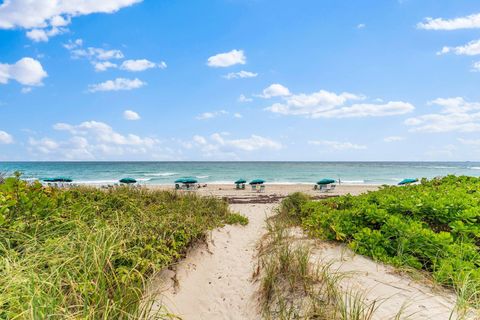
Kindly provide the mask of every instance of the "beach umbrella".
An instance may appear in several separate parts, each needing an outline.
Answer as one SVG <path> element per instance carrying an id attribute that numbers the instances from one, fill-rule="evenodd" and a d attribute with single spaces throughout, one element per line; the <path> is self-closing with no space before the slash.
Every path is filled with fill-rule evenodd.
<path id="1" fill-rule="evenodd" d="M 192 177 L 183 177 L 181 178 L 180 178 L 176 180 L 175 179 L 175 183 L 182 183 L 189 184 L 193 184 L 198 182 L 198 180 Z"/>
<path id="2" fill-rule="evenodd" d="M 235 181 L 234 184 L 243 184 L 247 182 L 245 179 L 239 179 Z"/>
<path id="3" fill-rule="evenodd" d="M 316 183 L 319 185 L 326 185 L 337 182 L 333 179 L 326 178 L 321 180 L 320 180 Z"/>
<path id="4" fill-rule="evenodd" d="M 73 179 L 66 177 L 55 177 L 54 180 L 56 182 L 72 182 L 73 180 Z"/>
<path id="5" fill-rule="evenodd" d="M 405 185 L 413 183 L 418 182 L 418 179 L 406 178 L 408 179 L 405 179 L 398 183 L 398 185 Z"/>
<path id="6" fill-rule="evenodd" d="M 255 179 L 253 180 L 249 183 L 250 185 L 263 184 L 265 181 L 261 179 Z"/>
<path id="7" fill-rule="evenodd" d="M 131 184 L 138 182 L 136 180 L 136 179 L 128 177 L 127 178 L 123 178 L 119 180 L 120 183 Z"/>

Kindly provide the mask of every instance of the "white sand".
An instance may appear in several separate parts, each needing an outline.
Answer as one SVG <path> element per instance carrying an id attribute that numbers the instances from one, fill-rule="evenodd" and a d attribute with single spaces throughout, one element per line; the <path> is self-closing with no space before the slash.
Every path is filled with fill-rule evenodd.
<path id="1" fill-rule="evenodd" d="M 232 210 L 239 212 L 249 218 L 249 224 L 245 226 L 234 226 L 228 225 L 212 232 L 208 246 L 201 245 L 190 251 L 185 259 L 176 266 L 176 277 L 179 287 L 175 287 L 173 279 L 175 272 L 169 270 L 162 273 L 155 281 L 153 285 L 160 293 L 157 297 L 157 307 L 162 304 L 171 312 L 184 319 L 259 319 L 255 297 L 256 285 L 251 281 L 253 269 L 256 261 L 256 243 L 263 233 L 264 221 L 267 215 L 272 213 L 272 204 L 244 204 L 240 205 L 232 205 Z"/>
<path id="2" fill-rule="evenodd" d="M 340 282 L 341 288 L 347 292 L 351 289 L 355 291 L 365 293 L 368 302 L 378 300 L 378 308 L 373 318 L 378 320 L 391 319 L 404 307 L 401 319 L 423 319 L 448 320 L 455 305 L 456 298 L 454 294 L 441 288 L 413 281 L 408 275 L 401 275 L 392 267 L 377 263 L 366 257 L 357 255 L 343 245 L 328 243 L 320 243 L 312 252 L 312 257 L 316 263 L 332 263 L 332 269 L 347 275 Z"/>
<path id="3" fill-rule="evenodd" d="M 186 258 L 175 266 L 175 271 L 166 270 L 156 277 L 151 286 L 156 295 L 155 309 L 162 306 L 182 319 L 261 319 L 256 297 L 257 284 L 252 282 L 252 276 L 256 262 L 256 244 L 265 232 L 265 217 L 274 214 L 275 203 L 263 204 L 248 203 L 262 197 L 283 196 L 295 191 L 306 191 L 311 194 L 319 195 L 306 185 L 267 186 L 267 193 L 259 195 L 248 190 L 244 191 L 233 190 L 232 186 L 211 186 L 198 190 L 200 194 L 234 198 L 248 201 L 241 204 L 232 204 L 231 208 L 249 218 L 249 224 L 245 226 L 227 226 L 211 231 L 209 243 L 197 246 L 188 253 Z M 451 311 L 454 307 L 455 295 L 442 291 L 436 291 L 431 287 L 414 282 L 409 277 L 398 275 L 393 268 L 379 264 L 367 258 L 355 255 L 341 245 L 319 242 L 313 252 L 315 257 L 324 261 L 334 260 L 334 266 L 343 272 L 352 272 L 353 276 L 341 281 L 344 288 L 355 288 L 367 292 L 368 300 L 383 300 L 377 311 L 375 319 L 388 319 L 397 313 L 405 302 L 407 307 L 404 316 L 411 316 L 407 319 L 448 319 Z M 349 193 L 356 194 L 370 190 L 375 190 L 374 186 L 342 186 L 336 189 L 335 194 Z"/>

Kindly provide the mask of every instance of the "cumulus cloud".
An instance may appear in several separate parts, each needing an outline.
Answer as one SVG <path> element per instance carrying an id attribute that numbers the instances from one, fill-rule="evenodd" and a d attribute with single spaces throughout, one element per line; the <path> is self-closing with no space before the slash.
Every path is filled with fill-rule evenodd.
<path id="1" fill-rule="evenodd" d="M 95 84 L 89 86 L 89 92 L 108 91 L 132 90 L 140 88 L 146 85 L 146 83 L 137 78 L 133 79 L 121 78 L 115 78 L 117 79 L 105 81 L 101 83 Z"/>
<path id="2" fill-rule="evenodd" d="M 472 67 L 472 72 L 480 72 L 480 61 L 478 61 L 474 63 Z"/>
<path id="3" fill-rule="evenodd" d="M 224 110 L 218 110 L 220 111 L 209 112 L 205 112 L 201 114 L 196 117 L 197 120 L 205 120 L 214 118 L 219 116 L 228 114 L 228 112 Z"/>
<path id="4" fill-rule="evenodd" d="M 429 105 L 439 108 L 439 112 L 422 115 L 405 120 L 405 124 L 411 127 L 410 131 L 419 132 L 441 133 L 448 132 L 475 132 L 480 131 L 480 102 L 468 102 L 462 97 L 456 97 L 454 98 L 440 98 L 429 102 Z"/>
<path id="5" fill-rule="evenodd" d="M 237 151 L 249 152 L 267 149 L 274 150 L 278 150 L 282 148 L 282 144 L 271 139 L 261 136 L 253 134 L 250 137 L 241 139 L 228 139 L 226 133 L 214 133 L 207 138 L 199 135 L 193 136 L 193 141 L 206 155 L 213 156 L 224 153 L 231 154 Z"/>
<path id="6" fill-rule="evenodd" d="M 388 136 L 383 139 L 383 141 L 388 143 L 402 141 L 406 138 L 399 136 Z"/>
<path id="7" fill-rule="evenodd" d="M 55 130 L 64 132 L 69 135 L 66 139 L 56 140 L 46 137 L 38 139 L 34 138 L 29 138 L 29 148 L 32 153 L 41 155 L 44 158 L 76 160 L 93 159 L 109 159 L 124 156 L 128 158 L 142 156 L 149 156 L 160 149 L 160 140 L 150 137 L 143 137 L 133 134 L 123 134 L 116 131 L 109 125 L 105 123 L 96 121 L 87 121 L 76 125 L 65 123 L 58 123 L 53 126 Z"/>
<path id="8" fill-rule="evenodd" d="M 13 136 L 8 133 L 4 131 L 0 130 L 0 144 L 12 144 L 13 142 Z"/>
<path id="9" fill-rule="evenodd" d="M 118 65 L 109 61 L 106 61 L 102 62 L 96 62 L 93 64 L 96 72 L 102 72 L 107 70 L 110 68 L 117 68 L 118 66 Z"/>
<path id="10" fill-rule="evenodd" d="M 39 61 L 29 57 L 26 57 L 19 60 L 13 64 L 8 64 L 0 63 L 0 84 L 7 84 L 10 79 L 18 82 L 23 85 L 32 86 L 38 86 L 42 85 L 42 80 L 48 76 L 46 72 Z"/>
<path id="11" fill-rule="evenodd" d="M 261 97 L 268 99 L 274 97 L 288 96 L 291 94 L 288 88 L 280 84 L 271 84 L 271 85 L 263 90 Z"/>
<path id="12" fill-rule="evenodd" d="M 243 71 L 229 73 L 223 76 L 225 78 L 229 80 L 233 79 L 246 78 L 250 78 L 257 77 L 258 75 L 258 73 L 251 72 L 241 70 Z"/>
<path id="13" fill-rule="evenodd" d="M 241 94 L 238 99 L 238 102 L 251 102 L 254 100 L 251 98 L 247 97 L 243 94 Z"/>
<path id="14" fill-rule="evenodd" d="M 28 37 L 35 41 L 46 41 L 50 37 L 65 31 L 65 27 L 69 25 L 73 17 L 97 13 L 113 13 L 125 7 L 141 2 L 143 0 L 104 0 L 100 1 L 84 0 L 59 0 L 55 1 L 49 0 L 7 0 L 0 4 L 0 29 L 14 29 L 19 28 L 28 30 Z"/>
<path id="15" fill-rule="evenodd" d="M 217 54 L 208 58 L 207 63 L 208 66 L 213 67 L 227 67 L 232 66 L 238 64 L 242 64 L 242 65 L 246 63 L 246 57 L 243 50 L 237 50 L 235 49 L 229 52 Z"/>
<path id="16" fill-rule="evenodd" d="M 355 144 L 350 142 L 345 142 L 326 140 L 313 140 L 308 142 L 309 144 L 314 145 L 327 146 L 325 147 L 331 148 L 335 150 L 339 150 L 339 151 L 352 149 L 355 150 L 363 150 L 368 148 L 364 145 Z"/>
<path id="17" fill-rule="evenodd" d="M 480 139 L 469 139 L 459 138 L 458 141 L 462 144 L 471 146 L 480 147 Z"/>
<path id="18" fill-rule="evenodd" d="M 163 61 L 157 64 L 146 59 L 140 59 L 136 60 L 127 60 L 122 63 L 120 67 L 120 69 L 129 71 L 133 72 L 137 72 L 142 71 L 153 68 L 159 68 L 163 69 L 167 67 L 166 63 L 164 62 Z"/>
<path id="19" fill-rule="evenodd" d="M 366 28 L 366 24 L 362 23 L 361 23 L 357 25 L 357 29 L 362 29 Z"/>
<path id="20" fill-rule="evenodd" d="M 283 97 L 283 103 L 276 103 L 264 109 L 271 112 L 286 115 L 303 116 L 309 118 L 340 118 L 363 117 L 376 117 L 406 114 L 414 110 L 414 106 L 409 103 L 398 101 L 392 101 L 384 103 L 360 103 L 346 104 L 353 101 L 364 100 L 364 96 L 346 92 L 339 94 L 323 90 L 309 94 L 296 94 Z"/>
<path id="21" fill-rule="evenodd" d="M 417 24 L 417 28 L 421 29 L 430 30 L 448 30 L 469 29 L 480 28 L 480 13 L 462 17 L 452 18 L 454 19 L 434 18 L 428 17 L 424 19 L 424 21 Z"/>
<path id="22" fill-rule="evenodd" d="M 243 117 L 242 114 L 238 113 L 234 113 L 234 117 L 237 118 L 242 118 Z"/>
<path id="23" fill-rule="evenodd" d="M 457 55 L 466 55 L 470 56 L 479 55 L 480 53 L 480 39 L 478 40 L 470 41 L 470 42 L 463 46 L 451 47 L 446 46 L 442 48 L 442 50 L 436 53 L 439 55 L 450 53 L 453 53 Z"/>
<path id="24" fill-rule="evenodd" d="M 123 114 L 124 118 L 124 119 L 133 121 L 134 120 L 140 120 L 141 118 L 137 112 L 130 110 L 125 110 Z"/>

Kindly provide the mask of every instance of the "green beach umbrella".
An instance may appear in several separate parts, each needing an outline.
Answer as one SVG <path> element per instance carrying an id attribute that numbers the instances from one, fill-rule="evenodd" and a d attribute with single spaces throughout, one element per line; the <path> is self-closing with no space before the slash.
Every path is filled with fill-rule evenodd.
<path id="1" fill-rule="evenodd" d="M 127 177 L 128 178 L 123 178 L 119 180 L 120 183 L 131 184 L 136 183 L 137 181 L 137 180 L 133 178 Z"/>
<path id="2" fill-rule="evenodd" d="M 55 178 L 43 178 L 42 181 L 47 182 L 56 182 Z"/>
<path id="3" fill-rule="evenodd" d="M 234 184 L 243 184 L 247 182 L 245 179 L 239 179 L 235 181 Z"/>
<path id="4" fill-rule="evenodd" d="M 192 177 L 183 177 L 181 178 L 180 178 L 176 180 L 175 179 L 175 183 L 182 183 L 189 184 L 193 184 L 198 182 L 198 180 Z"/>
<path id="5" fill-rule="evenodd" d="M 249 183 L 250 185 L 263 184 L 265 181 L 262 179 L 255 179 L 253 180 Z"/>
<path id="6" fill-rule="evenodd" d="M 405 179 L 398 183 L 398 185 L 405 185 L 413 183 L 418 182 L 418 179 L 406 178 L 408 179 Z"/>
<path id="7" fill-rule="evenodd" d="M 326 178 L 321 180 L 320 180 L 316 183 L 319 185 L 325 185 L 337 182 L 333 179 Z"/>
<path id="8" fill-rule="evenodd" d="M 67 177 L 63 177 L 59 176 L 61 177 L 56 177 L 54 178 L 55 182 L 71 182 L 74 180 L 72 179 Z"/>

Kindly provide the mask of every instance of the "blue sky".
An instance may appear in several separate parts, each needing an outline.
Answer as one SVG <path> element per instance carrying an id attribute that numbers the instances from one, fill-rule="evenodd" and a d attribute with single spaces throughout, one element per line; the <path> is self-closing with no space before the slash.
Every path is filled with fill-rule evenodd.
<path id="1" fill-rule="evenodd" d="M 216 0 L 194 1 L 110 0 L 100 1 L 82 0 L 12 0 L 0 2 L 0 160 L 352 160 L 480 160 L 480 4 L 473 1 L 451 0 L 331 1 L 307 0 Z"/>

